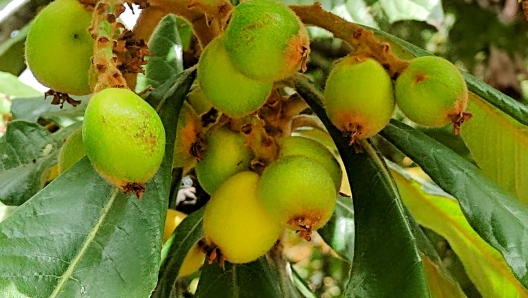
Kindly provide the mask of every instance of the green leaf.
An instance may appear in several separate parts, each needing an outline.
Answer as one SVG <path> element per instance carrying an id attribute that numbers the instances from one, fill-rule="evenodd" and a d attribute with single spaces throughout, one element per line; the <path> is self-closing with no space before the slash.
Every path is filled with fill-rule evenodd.
<path id="1" fill-rule="evenodd" d="M 157 297 L 162 298 L 169 297 L 174 288 L 173 287 L 178 276 L 179 271 L 185 257 L 193 245 L 203 237 L 202 222 L 205 208 L 201 208 L 201 209 L 189 215 L 178 225 L 170 239 L 167 242 L 162 251 L 162 255 L 163 261 L 160 269 L 158 283 L 151 297 L 155 298 Z"/>
<path id="2" fill-rule="evenodd" d="M 25 68 L 26 68 L 24 55 L 25 45 L 24 45 L 26 37 L 30 27 L 31 27 L 31 22 L 20 29 L 12 32 L 7 40 L 3 41 L 0 45 L 0 71 L 7 72 L 12 74 L 16 76 L 20 75 Z"/>
<path id="3" fill-rule="evenodd" d="M 463 263 L 466 272 L 483 297 L 522 297 L 527 296 L 528 292 L 515 277 L 500 253 L 483 240 L 471 227 L 464 216 L 458 202 L 445 193 L 434 184 L 414 179 L 400 170 L 392 172 L 401 194 L 402 199 L 413 215 L 421 225 L 434 231 L 446 239 L 453 250 Z M 436 266 L 428 261 L 426 266 L 429 277 L 430 290 L 441 291 L 448 290 L 454 293 L 453 282 L 443 276 Z M 460 295 L 449 294 L 445 293 L 444 297 L 460 297 Z"/>
<path id="4" fill-rule="evenodd" d="M 0 292 L 7 293 L 9 297 L 76 297 L 85 295 L 89 297 L 146 297 L 155 285 L 156 273 L 154 269 L 158 267 L 161 236 L 160 225 L 166 215 L 162 212 L 167 197 L 166 174 L 162 169 L 149 184 L 141 202 L 131 195 L 125 195 L 102 179 L 85 157 L 19 208 L 0 224 Z"/>
<path id="5" fill-rule="evenodd" d="M 68 126 L 74 123 L 82 120 L 88 102 L 89 96 L 75 97 L 74 98 L 81 101 L 81 104 L 75 107 L 67 104 L 61 109 L 59 105 L 53 105 L 50 103 L 51 99 L 43 100 L 45 96 L 38 96 L 40 97 L 26 98 L 20 98 L 13 100 L 11 109 L 14 119 L 30 121 L 35 122 L 39 119 L 49 120 L 62 127 Z"/>
<path id="6" fill-rule="evenodd" d="M 225 268 L 220 267 L 218 263 L 207 264 L 203 267 L 198 286 L 196 297 L 203 298 L 240 298 L 244 297 L 259 298 L 282 298 L 283 296 L 279 288 L 279 281 L 276 273 L 272 271 L 264 256 L 257 260 L 246 264 L 231 264 L 226 262 Z"/>
<path id="7" fill-rule="evenodd" d="M 349 146 L 348 141 L 336 127 L 331 124 L 322 105 L 322 96 L 304 76 L 294 74 L 293 82 L 296 89 L 326 126 L 340 153 L 348 173 L 353 196 L 355 223 L 355 247 L 353 263 L 350 279 L 345 290 L 345 297 L 393 297 L 395 292 L 402 297 L 428 297 L 429 294 L 415 238 L 412 231 L 413 227 L 406 217 L 406 212 L 400 199 L 396 188 L 381 156 L 370 144 L 364 143 L 366 153 L 356 154 L 353 148 Z"/>
<path id="8" fill-rule="evenodd" d="M 501 253 L 517 278 L 526 288 L 528 284 L 528 246 L 524 244 L 528 236 L 528 208 L 486 178 L 478 168 L 444 146 L 420 132 L 392 119 L 390 124 L 382 130 L 380 134 L 413 160 L 445 191 L 458 199 L 464 214 L 470 224 L 481 237 Z"/>
<path id="9" fill-rule="evenodd" d="M 339 196 L 337 202 L 336 207 L 332 216 L 328 223 L 320 229 L 319 228 L 318 232 L 326 243 L 338 254 L 343 258 L 351 262 L 353 261 L 354 251 L 354 235 L 355 231 L 354 216 L 354 209 L 352 198 L 350 198 Z"/>
<path id="10" fill-rule="evenodd" d="M 51 134 L 39 124 L 16 120 L 8 123 L 6 134 L 0 140 L 0 176 L 0 199 L 4 204 L 17 206 L 23 203 L 43 187 L 47 176 L 46 170 L 52 165 L 56 163 L 57 152 L 61 144 L 51 137 Z"/>
<path id="11" fill-rule="evenodd" d="M 526 127 L 491 105 L 474 94 L 470 94 L 468 105 L 468 111 L 472 113 L 473 117 L 467 122 L 462 125 L 461 134 L 468 147 L 470 148 L 472 156 L 486 177 L 492 180 L 498 184 L 503 188 L 513 194 L 522 202 L 528 206 L 528 134 L 526 134 Z"/>
<path id="12" fill-rule="evenodd" d="M 139 91 L 143 90 L 149 85 L 156 88 L 165 82 L 170 77 L 183 71 L 183 63 L 182 59 L 183 53 L 182 44 L 178 30 L 176 17 L 173 15 L 166 15 L 160 22 L 154 31 L 149 42 L 149 50 L 155 55 L 152 57 L 147 57 L 148 64 L 145 67 L 145 74 L 138 74 L 138 82 L 136 88 Z"/>
<path id="13" fill-rule="evenodd" d="M 18 79 L 18 77 L 10 73 L 0 71 L 0 95 L 6 95 L 14 98 L 17 97 L 31 97 L 42 96 L 42 93 L 23 83 Z"/>
<path id="14" fill-rule="evenodd" d="M 401 0 L 397 1 L 385 0 L 380 0 L 380 3 L 388 18 L 390 23 L 392 23 L 403 20 L 410 20 L 425 21 L 430 24 L 439 27 L 442 23 L 444 19 L 444 15 L 441 0 Z"/>

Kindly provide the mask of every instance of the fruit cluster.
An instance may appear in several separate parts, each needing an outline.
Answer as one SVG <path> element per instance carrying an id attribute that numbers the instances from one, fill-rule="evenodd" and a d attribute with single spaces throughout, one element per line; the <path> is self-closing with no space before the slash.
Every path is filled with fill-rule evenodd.
<path id="1" fill-rule="evenodd" d="M 425 56 L 412 59 L 393 84 L 392 79 L 382 65 L 367 55 L 352 55 L 344 58 L 337 63 L 328 77 L 324 94 L 324 102 L 327 114 L 334 125 L 350 137 L 351 144 L 356 144 L 359 140 L 368 138 L 376 134 L 387 125 L 392 116 L 396 104 L 410 120 L 424 126 L 439 127 L 453 122 L 456 134 L 459 130 L 460 124 L 469 119 L 470 114 L 465 113 L 468 97 L 468 91 L 464 79 L 458 69 L 447 60 L 433 56 Z"/>
<path id="2" fill-rule="evenodd" d="M 204 50 L 200 58 L 198 69 L 198 80 L 204 94 L 218 110 L 231 117 L 240 117 L 251 113 L 262 107 L 272 90 L 273 82 L 284 79 L 303 66 L 309 51 L 309 40 L 307 32 L 304 26 L 293 12 L 281 2 L 273 0 L 249 0 L 240 4 L 234 9 L 224 34 L 211 42 Z"/>

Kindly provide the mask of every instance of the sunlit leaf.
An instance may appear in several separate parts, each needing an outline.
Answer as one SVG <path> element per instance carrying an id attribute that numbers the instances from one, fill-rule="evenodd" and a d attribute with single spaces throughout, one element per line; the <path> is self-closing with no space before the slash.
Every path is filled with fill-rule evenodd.
<path id="1" fill-rule="evenodd" d="M 463 212 L 469 223 L 482 238 L 501 253 L 517 278 L 524 286 L 528 286 L 528 245 L 524 245 L 528 237 L 528 208 L 485 177 L 479 169 L 446 147 L 416 130 L 392 119 L 390 124 L 382 130 L 381 135 L 392 143 L 421 167 L 443 190 L 457 198 L 460 203 Z"/>
<path id="2" fill-rule="evenodd" d="M 412 20 L 425 21 L 434 26 L 439 27 L 442 23 L 444 19 L 444 15 L 441 0 L 400 0 L 396 1 L 388 0 L 380 0 L 380 3 L 388 18 L 391 23 L 403 20 Z"/>
<path id="3" fill-rule="evenodd" d="M 425 181 L 421 184 L 398 172 L 394 171 L 393 176 L 397 182 L 403 200 L 420 224 L 434 231 L 446 239 L 463 264 L 466 272 L 483 297 L 524 297 L 528 292 L 514 276 L 501 254 L 482 239 L 471 227 L 465 218 L 457 201 L 452 198 L 436 186 Z"/>

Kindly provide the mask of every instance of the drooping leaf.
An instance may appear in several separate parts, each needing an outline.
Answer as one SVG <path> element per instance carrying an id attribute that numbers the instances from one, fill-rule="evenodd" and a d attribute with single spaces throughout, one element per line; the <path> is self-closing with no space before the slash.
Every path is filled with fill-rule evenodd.
<path id="1" fill-rule="evenodd" d="M 203 208 L 187 216 L 177 227 L 171 237 L 163 248 L 162 255 L 163 261 L 159 272 L 158 283 L 151 297 L 155 298 L 157 297 L 162 298 L 170 296 L 173 290 L 173 286 L 178 276 L 179 271 L 184 259 L 191 248 L 199 239 L 203 237 L 202 223 L 204 208 Z"/>
<path id="2" fill-rule="evenodd" d="M 528 140 L 527 127 L 521 124 L 477 96 L 471 93 L 468 105 L 468 111 L 474 115 L 471 120 L 463 124 L 461 134 L 468 147 L 471 149 L 471 154 L 483 172 L 485 176 L 489 178 L 513 194 L 522 202 L 528 206 Z"/>
<path id="3" fill-rule="evenodd" d="M 339 196 L 337 202 L 333 215 L 327 224 L 317 231 L 327 244 L 337 253 L 342 257 L 350 262 L 353 262 L 354 250 L 354 235 L 355 231 L 353 202 L 351 198 Z"/>
<path id="4" fill-rule="evenodd" d="M 296 89 L 326 126 L 339 150 L 347 171 L 353 195 L 355 227 L 355 247 L 353 263 L 350 279 L 345 290 L 345 297 L 393 297 L 395 292 L 404 297 L 430 297 L 415 239 L 409 222 L 406 218 L 406 213 L 397 191 L 381 157 L 370 144 L 364 143 L 366 153 L 357 154 L 353 147 L 349 146 L 348 141 L 330 122 L 322 105 L 321 95 L 305 77 L 300 75 L 295 75 L 292 80 Z"/>
<path id="5" fill-rule="evenodd" d="M 0 140 L 0 199 L 4 204 L 17 206 L 23 203 L 43 187 L 46 179 L 46 175 L 45 171 L 56 162 L 57 153 L 61 143 L 57 142 L 46 129 L 36 123 L 16 120 L 8 123 L 8 127 L 6 133 Z"/>
<path id="6" fill-rule="evenodd" d="M 148 64 L 145 67 L 145 74 L 139 74 L 136 90 L 140 91 L 145 89 L 149 85 L 156 89 L 170 77 L 183 71 L 183 55 L 182 44 L 178 30 L 176 17 L 169 14 L 162 19 L 154 31 L 149 41 L 149 50 L 155 55 L 152 57 L 147 57 Z"/>
<path id="7" fill-rule="evenodd" d="M 457 201 L 430 182 L 415 180 L 400 171 L 393 171 L 393 176 L 398 185 L 403 201 L 420 224 L 434 231 L 443 237 L 449 242 L 450 246 L 462 261 L 466 272 L 483 297 L 525 297 L 528 292 L 514 276 L 501 254 L 482 239 L 471 227 L 465 218 Z M 443 279 L 430 278 L 429 286 L 439 291 L 454 289 L 449 284 L 443 285 L 447 282 L 440 272 L 434 273 L 438 268 L 433 264 L 427 264 L 428 272 Z M 443 297 L 457 297 L 451 295 L 447 295 Z M 431 283 L 435 280 L 439 282 Z"/>
<path id="8" fill-rule="evenodd" d="M 202 269 L 197 291 L 195 297 L 204 298 L 240 298 L 244 297 L 261 298 L 282 298 L 283 296 L 280 290 L 278 277 L 274 271 L 272 271 L 265 257 L 262 257 L 257 260 L 246 264 L 234 264 L 226 263 L 223 269 L 218 263 L 206 264 Z"/>
<path id="9" fill-rule="evenodd" d="M 444 146 L 420 132 L 392 119 L 390 124 L 384 128 L 380 134 L 413 160 L 445 191 L 457 198 L 460 203 L 462 210 L 469 223 L 482 238 L 501 253 L 517 278 L 524 286 L 528 286 L 528 245 L 524 245 L 528 237 L 528 208 L 484 176 L 478 168 Z"/>

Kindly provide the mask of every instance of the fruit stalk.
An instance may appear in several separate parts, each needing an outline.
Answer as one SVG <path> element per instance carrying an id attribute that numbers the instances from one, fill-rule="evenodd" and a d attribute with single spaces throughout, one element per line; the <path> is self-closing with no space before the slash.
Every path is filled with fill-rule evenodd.
<path id="1" fill-rule="evenodd" d="M 117 66 L 117 56 L 113 53 L 114 41 L 114 37 L 118 30 L 118 24 L 117 19 L 124 10 L 123 1 L 119 0 L 101 0 L 95 6 L 93 14 L 93 22 L 89 29 L 91 34 L 95 41 L 94 46 L 94 54 L 92 62 L 97 78 L 94 89 L 94 93 L 102 90 L 106 88 L 115 87 L 122 88 L 126 87 L 126 81 L 121 72 Z"/>
<path id="2" fill-rule="evenodd" d="M 397 77 L 400 72 L 407 66 L 408 62 L 399 58 L 392 52 L 388 43 L 381 42 L 374 34 L 373 31 L 367 29 L 357 24 L 351 23 L 343 19 L 338 16 L 326 11 L 322 8 L 319 2 L 309 6 L 303 5 L 294 5 L 288 6 L 294 11 L 304 24 L 317 26 L 333 33 L 336 38 L 339 38 L 349 43 L 355 50 L 355 52 L 367 52 L 385 68 L 393 79 Z"/>

